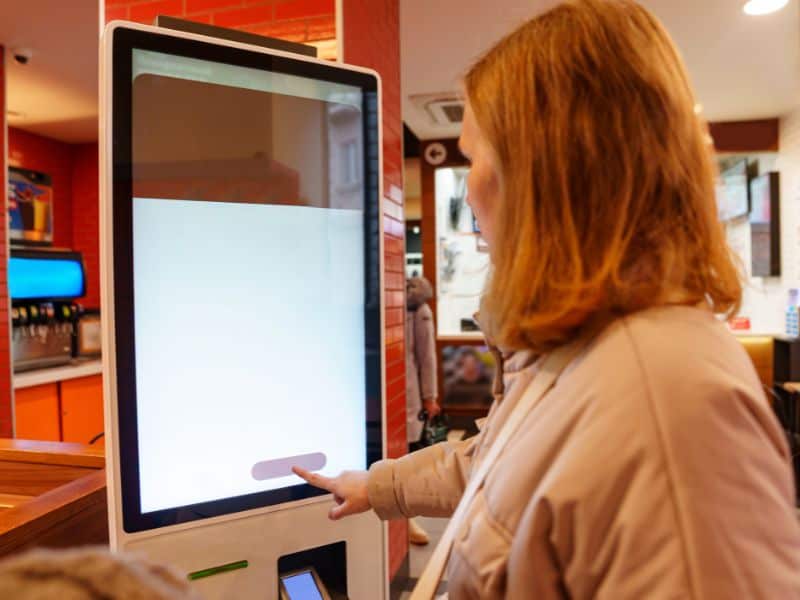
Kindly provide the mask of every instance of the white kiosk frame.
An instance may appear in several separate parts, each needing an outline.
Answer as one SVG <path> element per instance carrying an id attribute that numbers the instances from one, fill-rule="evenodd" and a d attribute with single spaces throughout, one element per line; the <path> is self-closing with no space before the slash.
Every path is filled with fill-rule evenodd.
<path id="1" fill-rule="evenodd" d="M 217 573 L 194 581 L 205 598 L 279 598 L 278 558 L 287 554 L 342 541 L 346 543 L 348 597 L 354 600 L 374 600 L 388 597 L 387 540 L 386 527 L 372 512 L 333 523 L 327 516 L 333 500 L 331 494 L 132 533 L 125 531 L 123 524 L 117 380 L 114 297 L 113 182 L 112 98 L 113 82 L 113 36 L 122 28 L 229 47 L 369 74 L 377 78 L 378 108 L 381 104 L 380 78 L 374 71 L 214 38 L 124 22 L 112 22 L 106 27 L 101 45 L 100 160 L 100 235 L 103 320 L 103 358 L 108 504 L 111 546 L 113 550 L 134 551 L 192 573 Z M 384 364 L 383 223 L 379 217 L 381 370 Z M 382 448 L 386 449 L 385 383 L 381 375 Z M 379 171 L 378 198 L 382 204 L 382 133 L 378 118 Z"/>

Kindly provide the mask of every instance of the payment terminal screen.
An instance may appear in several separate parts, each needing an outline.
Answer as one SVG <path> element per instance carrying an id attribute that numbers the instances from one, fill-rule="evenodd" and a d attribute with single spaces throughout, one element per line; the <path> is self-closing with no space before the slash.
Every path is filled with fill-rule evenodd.
<path id="1" fill-rule="evenodd" d="M 136 403 L 141 511 L 145 513 L 302 484 L 289 468 L 296 464 L 327 475 L 366 467 L 365 394 L 364 125 L 361 88 L 336 83 L 145 50 L 133 50 L 132 93 L 132 212 Z"/>
<path id="2" fill-rule="evenodd" d="M 282 580 L 288 600 L 324 600 L 322 596 L 311 572 L 307 572 L 309 571 L 282 578 Z"/>

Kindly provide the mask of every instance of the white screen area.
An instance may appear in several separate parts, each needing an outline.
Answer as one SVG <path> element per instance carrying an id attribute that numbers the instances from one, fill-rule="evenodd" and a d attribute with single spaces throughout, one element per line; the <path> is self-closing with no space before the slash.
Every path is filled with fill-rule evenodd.
<path id="1" fill-rule="evenodd" d="M 362 216 L 358 211 L 135 198 L 134 203 L 134 273 L 137 395 L 142 512 L 152 511 L 293 485 L 302 482 L 295 476 L 256 481 L 250 471 L 258 462 L 322 452 L 326 457 L 325 474 L 334 475 L 345 469 L 365 469 L 365 401 L 363 284 L 358 266 L 363 263 Z"/>
<path id="2" fill-rule="evenodd" d="M 366 422 L 363 122 L 360 88 L 135 50 L 133 94 L 133 238 L 136 387 L 141 512 L 145 513 L 303 484 L 289 469 L 294 463 L 328 475 L 366 467 Z"/>

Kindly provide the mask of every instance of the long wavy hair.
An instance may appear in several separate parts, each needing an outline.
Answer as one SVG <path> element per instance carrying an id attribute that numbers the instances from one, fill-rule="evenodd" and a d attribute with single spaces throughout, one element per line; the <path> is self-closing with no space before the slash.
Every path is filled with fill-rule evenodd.
<path id="1" fill-rule="evenodd" d="M 695 100 L 683 62 L 665 29 L 648 11 L 630 0 L 569 0 L 524 24 L 485 54 L 465 76 L 465 90 L 480 130 L 494 151 L 502 190 L 492 249 L 492 269 L 482 301 L 481 320 L 487 332 L 500 346 L 547 351 L 626 314 L 659 305 L 707 303 L 715 313 L 733 315 L 741 304 L 741 275 L 732 257 L 716 212 L 713 153 L 706 124 L 695 114 Z"/>

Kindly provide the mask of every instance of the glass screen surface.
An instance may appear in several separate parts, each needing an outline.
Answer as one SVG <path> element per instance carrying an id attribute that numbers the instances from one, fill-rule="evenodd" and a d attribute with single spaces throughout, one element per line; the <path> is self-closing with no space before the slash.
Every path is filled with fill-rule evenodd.
<path id="1" fill-rule="evenodd" d="M 134 47 L 130 51 L 130 133 L 129 224 L 115 207 L 117 321 L 124 292 L 119 238 L 129 229 L 132 327 L 135 399 L 135 427 L 126 427 L 123 384 L 118 384 L 122 436 L 135 429 L 136 469 L 122 465 L 126 529 L 131 531 L 319 494 L 290 472 L 293 464 L 328 475 L 368 466 L 370 440 L 375 437 L 375 376 L 375 316 L 373 276 L 377 227 L 372 227 L 365 200 L 377 189 L 366 151 L 377 143 L 364 112 L 376 108 L 375 93 L 355 85 L 295 74 Z M 118 351 L 125 333 L 117 324 Z M 229 506 L 225 500 L 247 499 Z"/>

